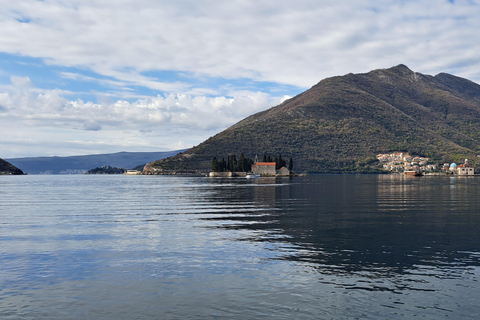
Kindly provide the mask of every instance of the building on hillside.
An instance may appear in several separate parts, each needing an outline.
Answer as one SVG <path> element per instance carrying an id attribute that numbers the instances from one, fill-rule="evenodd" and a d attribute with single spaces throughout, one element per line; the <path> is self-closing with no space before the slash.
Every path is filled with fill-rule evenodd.
<path id="1" fill-rule="evenodd" d="M 444 163 L 441 169 L 446 172 L 448 172 L 450 167 L 450 164 L 448 163 Z"/>
<path id="2" fill-rule="evenodd" d="M 399 172 L 410 171 L 413 166 L 418 166 L 422 172 L 432 170 L 432 166 L 428 167 L 429 158 L 418 156 L 414 157 L 408 154 L 401 152 L 394 152 L 387 154 L 378 154 L 377 158 L 383 165 L 384 170 L 392 172 Z"/>
<path id="3" fill-rule="evenodd" d="M 457 167 L 457 174 L 460 175 L 474 175 L 474 168 L 468 164 L 468 159 L 465 159 L 465 163 L 458 166 Z"/>
<path id="4" fill-rule="evenodd" d="M 251 169 L 252 173 L 261 175 L 262 176 L 274 176 L 277 174 L 276 169 L 276 163 L 274 162 L 256 162 L 256 163 L 252 165 Z"/>

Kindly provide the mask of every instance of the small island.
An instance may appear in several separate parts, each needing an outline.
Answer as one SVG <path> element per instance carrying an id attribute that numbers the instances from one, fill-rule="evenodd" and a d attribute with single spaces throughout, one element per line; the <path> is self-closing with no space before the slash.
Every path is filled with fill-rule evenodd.
<path id="1" fill-rule="evenodd" d="M 85 173 L 86 174 L 124 174 L 128 171 L 126 169 L 122 168 L 113 167 L 109 166 L 101 166 L 103 167 L 98 167 L 90 170 Z"/>
<path id="2" fill-rule="evenodd" d="M 237 162 L 237 158 L 235 154 L 228 156 L 226 161 L 224 157 L 219 161 L 216 156 L 213 157 L 212 162 L 212 170 L 209 174 L 209 177 L 238 177 L 261 176 L 288 176 L 292 175 L 293 163 L 292 157 L 289 161 L 287 169 L 287 161 L 283 159 L 281 155 L 279 155 L 272 159 L 271 156 L 264 155 L 262 161 L 258 161 L 257 155 L 254 160 L 245 157 L 243 153 L 241 153 Z"/>

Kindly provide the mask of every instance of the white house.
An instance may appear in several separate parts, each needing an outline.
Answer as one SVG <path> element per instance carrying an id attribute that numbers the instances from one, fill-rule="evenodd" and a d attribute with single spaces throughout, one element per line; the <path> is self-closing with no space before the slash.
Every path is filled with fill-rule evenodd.
<path id="1" fill-rule="evenodd" d="M 457 169 L 457 174 L 460 175 L 474 175 L 474 168 L 468 164 L 468 159 L 465 159 L 465 163 L 458 166 Z"/>

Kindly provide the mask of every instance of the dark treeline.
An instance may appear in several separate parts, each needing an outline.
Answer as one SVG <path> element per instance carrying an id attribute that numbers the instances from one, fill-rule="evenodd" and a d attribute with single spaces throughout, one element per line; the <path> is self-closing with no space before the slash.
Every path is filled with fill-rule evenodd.
<path id="1" fill-rule="evenodd" d="M 238 159 L 235 154 L 229 155 L 226 160 L 223 157 L 220 161 L 214 156 L 212 160 L 212 170 L 215 172 L 250 172 L 252 166 L 255 162 L 254 160 L 245 157 L 243 153 L 241 153 Z M 277 170 L 283 167 L 287 167 L 287 161 L 283 159 L 281 155 L 276 156 L 272 160 L 271 156 L 264 154 L 261 162 L 275 162 Z M 288 169 L 291 171 L 293 168 L 293 161 L 291 157 L 288 163 Z"/>
<path id="2" fill-rule="evenodd" d="M 243 153 L 241 153 L 238 159 L 235 154 L 228 156 L 226 161 L 224 157 L 220 160 L 213 156 L 212 163 L 212 170 L 215 172 L 224 172 L 228 171 L 233 172 L 247 172 L 251 171 L 251 167 L 254 162 L 252 159 L 245 157 Z"/>
<path id="3" fill-rule="evenodd" d="M 103 167 L 98 167 L 94 169 L 89 170 L 87 173 L 88 174 L 122 174 L 126 172 L 127 170 L 123 168 L 120 168 L 108 166 L 101 166 Z"/>

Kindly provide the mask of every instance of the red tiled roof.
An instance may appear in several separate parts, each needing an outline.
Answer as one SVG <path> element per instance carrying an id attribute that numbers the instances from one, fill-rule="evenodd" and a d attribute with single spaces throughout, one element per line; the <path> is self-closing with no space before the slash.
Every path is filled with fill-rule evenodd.
<path id="1" fill-rule="evenodd" d="M 274 165 L 275 167 L 276 163 L 274 162 L 258 162 L 254 165 L 265 166 L 270 166 Z"/>

